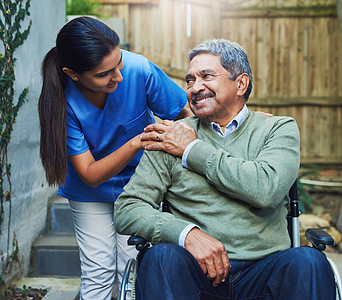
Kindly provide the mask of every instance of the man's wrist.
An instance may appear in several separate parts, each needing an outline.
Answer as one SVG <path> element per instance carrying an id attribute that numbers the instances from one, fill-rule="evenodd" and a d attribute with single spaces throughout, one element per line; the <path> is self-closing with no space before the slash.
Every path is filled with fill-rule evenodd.
<path id="1" fill-rule="evenodd" d="M 183 247 L 184 249 L 185 247 L 184 242 L 185 244 L 185 239 L 189 232 L 194 228 L 199 228 L 200 230 L 200 227 L 192 223 L 188 225 L 187 225 L 182 231 L 179 237 L 179 246 Z"/>
<path id="2" fill-rule="evenodd" d="M 193 141 L 188 145 L 187 146 L 183 153 L 182 158 L 182 166 L 185 168 L 187 168 L 187 158 L 189 153 L 193 146 L 199 142 L 200 142 L 200 139 L 197 139 Z"/>

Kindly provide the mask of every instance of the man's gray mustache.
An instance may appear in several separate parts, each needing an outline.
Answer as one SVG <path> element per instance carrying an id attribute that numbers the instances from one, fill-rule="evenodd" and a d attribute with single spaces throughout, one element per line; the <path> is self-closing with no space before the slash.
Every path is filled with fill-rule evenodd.
<path id="1" fill-rule="evenodd" d="M 215 96 L 215 93 L 208 93 L 206 94 L 200 94 L 191 96 L 191 102 L 194 102 L 200 98 L 204 99 L 205 98 L 209 98 Z"/>

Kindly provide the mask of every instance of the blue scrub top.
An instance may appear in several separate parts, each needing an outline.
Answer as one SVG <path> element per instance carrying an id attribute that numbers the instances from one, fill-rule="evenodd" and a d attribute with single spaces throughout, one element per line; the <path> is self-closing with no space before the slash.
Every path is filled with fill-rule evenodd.
<path id="1" fill-rule="evenodd" d="M 83 153 L 89 149 L 96 160 L 103 158 L 118 149 L 129 140 L 143 131 L 147 125 L 155 122 L 152 112 L 162 119 L 174 119 L 186 104 L 186 92 L 173 82 L 162 70 L 142 56 L 121 49 L 124 66 L 122 70 L 123 81 L 119 83 L 116 90 L 109 94 L 103 110 L 98 109 L 85 98 L 69 77 L 65 91 L 67 102 L 67 155 L 71 156 Z M 119 174 L 97 187 L 93 188 L 85 184 L 79 177 L 68 161 L 68 172 L 65 185 L 59 187 L 58 194 L 70 200 L 88 202 L 113 202 L 121 193 L 125 184 L 129 181 L 142 155 L 143 150 L 138 153 Z"/>

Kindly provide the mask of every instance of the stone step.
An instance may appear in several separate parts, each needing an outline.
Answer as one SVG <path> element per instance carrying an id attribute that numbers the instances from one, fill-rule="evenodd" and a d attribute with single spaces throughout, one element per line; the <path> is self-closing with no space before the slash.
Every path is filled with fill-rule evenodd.
<path id="1" fill-rule="evenodd" d="M 49 223 L 48 225 L 51 232 L 74 232 L 74 229 L 72 216 L 68 201 L 68 200 L 62 197 L 58 196 L 57 196 L 50 200 L 49 206 L 50 210 L 49 215 Z"/>
<path id="2" fill-rule="evenodd" d="M 39 238 L 32 246 L 30 266 L 30 276 L 44 276 L 48 275 L 61 276 L 80 276 L 80 265 L 79 252 L 75 234 L 66 232 L 62 233 L 52 232 Z"/>

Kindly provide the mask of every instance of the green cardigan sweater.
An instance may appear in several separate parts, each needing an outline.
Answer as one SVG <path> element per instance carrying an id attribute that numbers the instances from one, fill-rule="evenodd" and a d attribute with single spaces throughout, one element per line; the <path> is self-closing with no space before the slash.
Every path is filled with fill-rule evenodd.
<path id="1" fill-rule="evenodd" d="M 225 246 L 230 259 L 243 260 L 259 259 L 277 251 L 285 249 L 290 246 L 286 220 L 288 199 L 287 193 L 297 176 L 300 162 L 299 145 L 299 133 L 295 120 L 288 117 L 267 117 L 251 111 L 238 129 L 225 138 L 220 136 L 210 128 L 208 124 L 201 121 L 195 116 L 182 120 L 194 128 L 200 141 L 190 151 L 187 159 L 188 169 L 182 166 L 181 159 L 161 151 L 145 151 L 136 171 L 115 204 L 115 229 L 122 234 L 132 234 L 141 236 L 153 243 L 169 242 L 178 244 L 179 236 L 183 229 L 190 223 L 198 225 L 201 229 L 222 242 Z M 160 203 L 164 197 L 170 202 L 171 214 L 159 211 Z"/>

